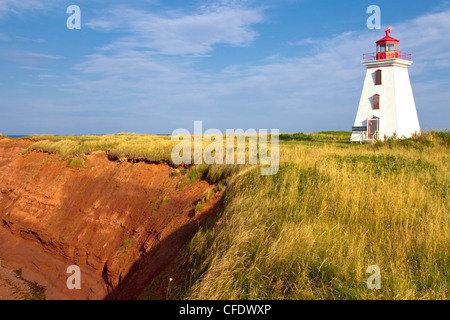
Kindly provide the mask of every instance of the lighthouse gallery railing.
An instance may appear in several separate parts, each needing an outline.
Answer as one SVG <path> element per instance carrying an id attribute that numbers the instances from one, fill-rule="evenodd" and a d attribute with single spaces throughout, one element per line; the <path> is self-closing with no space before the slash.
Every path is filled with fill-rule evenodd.
<path id="1" fill-rule="evenodd" d="M 404 52 L 398 51 L 391 51 L 392 53 L 396 53 L 395 55 L 396 57 L 398 52 L 398 58 L 401 59 L 408 60 L 412 60 L 412 54 Z M 367 53 L 363 54 L 363 61 L 372 61 L 377 60 L 377 54 L 376 52 L 374 53 Z M 386 53 L 388 53 L 387 51 Z"/>

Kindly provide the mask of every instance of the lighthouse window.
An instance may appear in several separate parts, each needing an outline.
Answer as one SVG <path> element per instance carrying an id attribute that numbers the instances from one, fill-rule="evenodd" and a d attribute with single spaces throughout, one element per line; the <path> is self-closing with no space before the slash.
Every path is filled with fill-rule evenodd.
<path id="1" fill-rule="evenodd" d="M 376 93 L 373 97 L 373 110 L 379 110 L 380 108 L 380 96 L 377 94 Z"/>
<path id="2" fill-rule="evenodd" d="M 388 47 L 387 51 L 394 51 L 394 44 L 388 44 L 387 47 Z"/>
<path id="3" fill-rule="evenodd" d="M 375 73 L 375 85 L 381 85 L 382 83 L 382 72 L 381 70 L 377 70 Z"/>
<path id="4" fill-rule="evenodd" d="M 386 50 L 386 45 L 382 44 L 384 45 L 380 45 L 379 48 L 379 52 L 385 52 Z"/>

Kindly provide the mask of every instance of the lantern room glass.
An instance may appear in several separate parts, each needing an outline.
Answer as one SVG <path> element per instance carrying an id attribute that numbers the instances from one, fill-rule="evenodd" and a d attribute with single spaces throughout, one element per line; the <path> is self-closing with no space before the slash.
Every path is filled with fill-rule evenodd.
<path id="1" fill-rule="evenodd" d="M 398 44 L 394 43 L 390 44 L 382 44 L 377 46 L 377 53 L 384 52 L 394 51 L 398 51 L 399 48 Z"/>

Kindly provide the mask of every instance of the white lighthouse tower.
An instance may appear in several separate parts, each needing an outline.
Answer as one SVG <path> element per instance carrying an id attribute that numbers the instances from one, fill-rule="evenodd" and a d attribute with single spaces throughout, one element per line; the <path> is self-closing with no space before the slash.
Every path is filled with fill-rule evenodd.
<path id="1" fill-rule="evenodd" d="M 386 137 L 410 138 L 415 133 L 420 133 L 420 128 L 414 98 L 409 76 L 408 68 L 412 63 L 410 54 L 399 51 L 399 40 L 390 37 L 391 27 L 386 31 L 386 36 L 377 42 L 377 52 L 363 55 L 363 64 L 367 69 L 364 85 L 355 122 L 352 131 L 351 142 L 363 142 L 380 140 Z"/>

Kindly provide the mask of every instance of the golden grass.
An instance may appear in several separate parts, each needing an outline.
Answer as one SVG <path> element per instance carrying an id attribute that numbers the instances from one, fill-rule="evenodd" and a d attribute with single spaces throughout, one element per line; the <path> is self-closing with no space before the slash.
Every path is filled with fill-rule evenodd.
<path id="1" fill-rule="evenodd" d="M 29 136 L 25 138 L 36 142 L 23 152 L 36 151 L 43 151 L 53 153 L 57 153 L 63 158 L 69 158 L 81 156 L 100 150 L 107 152 L 111 156 L 117 158 L 126 158 L 130 160 L 156 162 L 165 162 L 173 165 L 172 158 L 172 150 L 180 141 L 172 141 L 170 136 L 166 136 L 135 134 L 124 134 L 97 136 L 57 136 L 41 135 Z M 213 142 L 205 137 L 205 141 L 202 142 L 202 153 Z M 194 163 L 194 136 L 191 136 L 191 163 Z M 223 134 L 223 162 L 226 163 L 226 147 L 225 142 L 226 138 Z M 245 150 L 247 160 L 249 151 L 249 142 L 247 136 Z M 237 157 L 237 143 L 235 146 L 235 160 Z"/>
<path id="2" fill-rule="evenodd" d="M 449 299 L 450 276 L 449 184 L 449 169 L 448 134 L 442 138 L 434 133 L 428 133 L 418 141 L 382 143 L 374 145 L 346 145 L 328 144 L 317 146 L 306 144 L 281 144 L 281 166 L 278 175 L 263 177 L 255 170 L 238 174 L 230 181 L 224 201 L 225 209 L 221 218 L 225 221 L 220 228 L 205 228 L 191 240 L 188 252 L 193 282 L 184 297 L 191 299 Z M 365 283 L 370 275 L 365 273 L 370 264 L 381 267 L 381 290 L 369 290 Z"/>
<path id="3" fill-rule="evenodd" d="M 99 150 L 107 151 L 109 155 L 119 158 L 125 157 L 131 160 L 162 161 L 170 162 L 171 155 L 171 151 L 175 143 L 171 141 L 170 137 L 165 136 L 130 134 L 120 134 L 116 135 L 94 136 L 31 136 L 26 138 L 38 141 L 31 146 L 26 151 L 35 150 L 59 153 L 62 158 L 75 157 Z"/>

